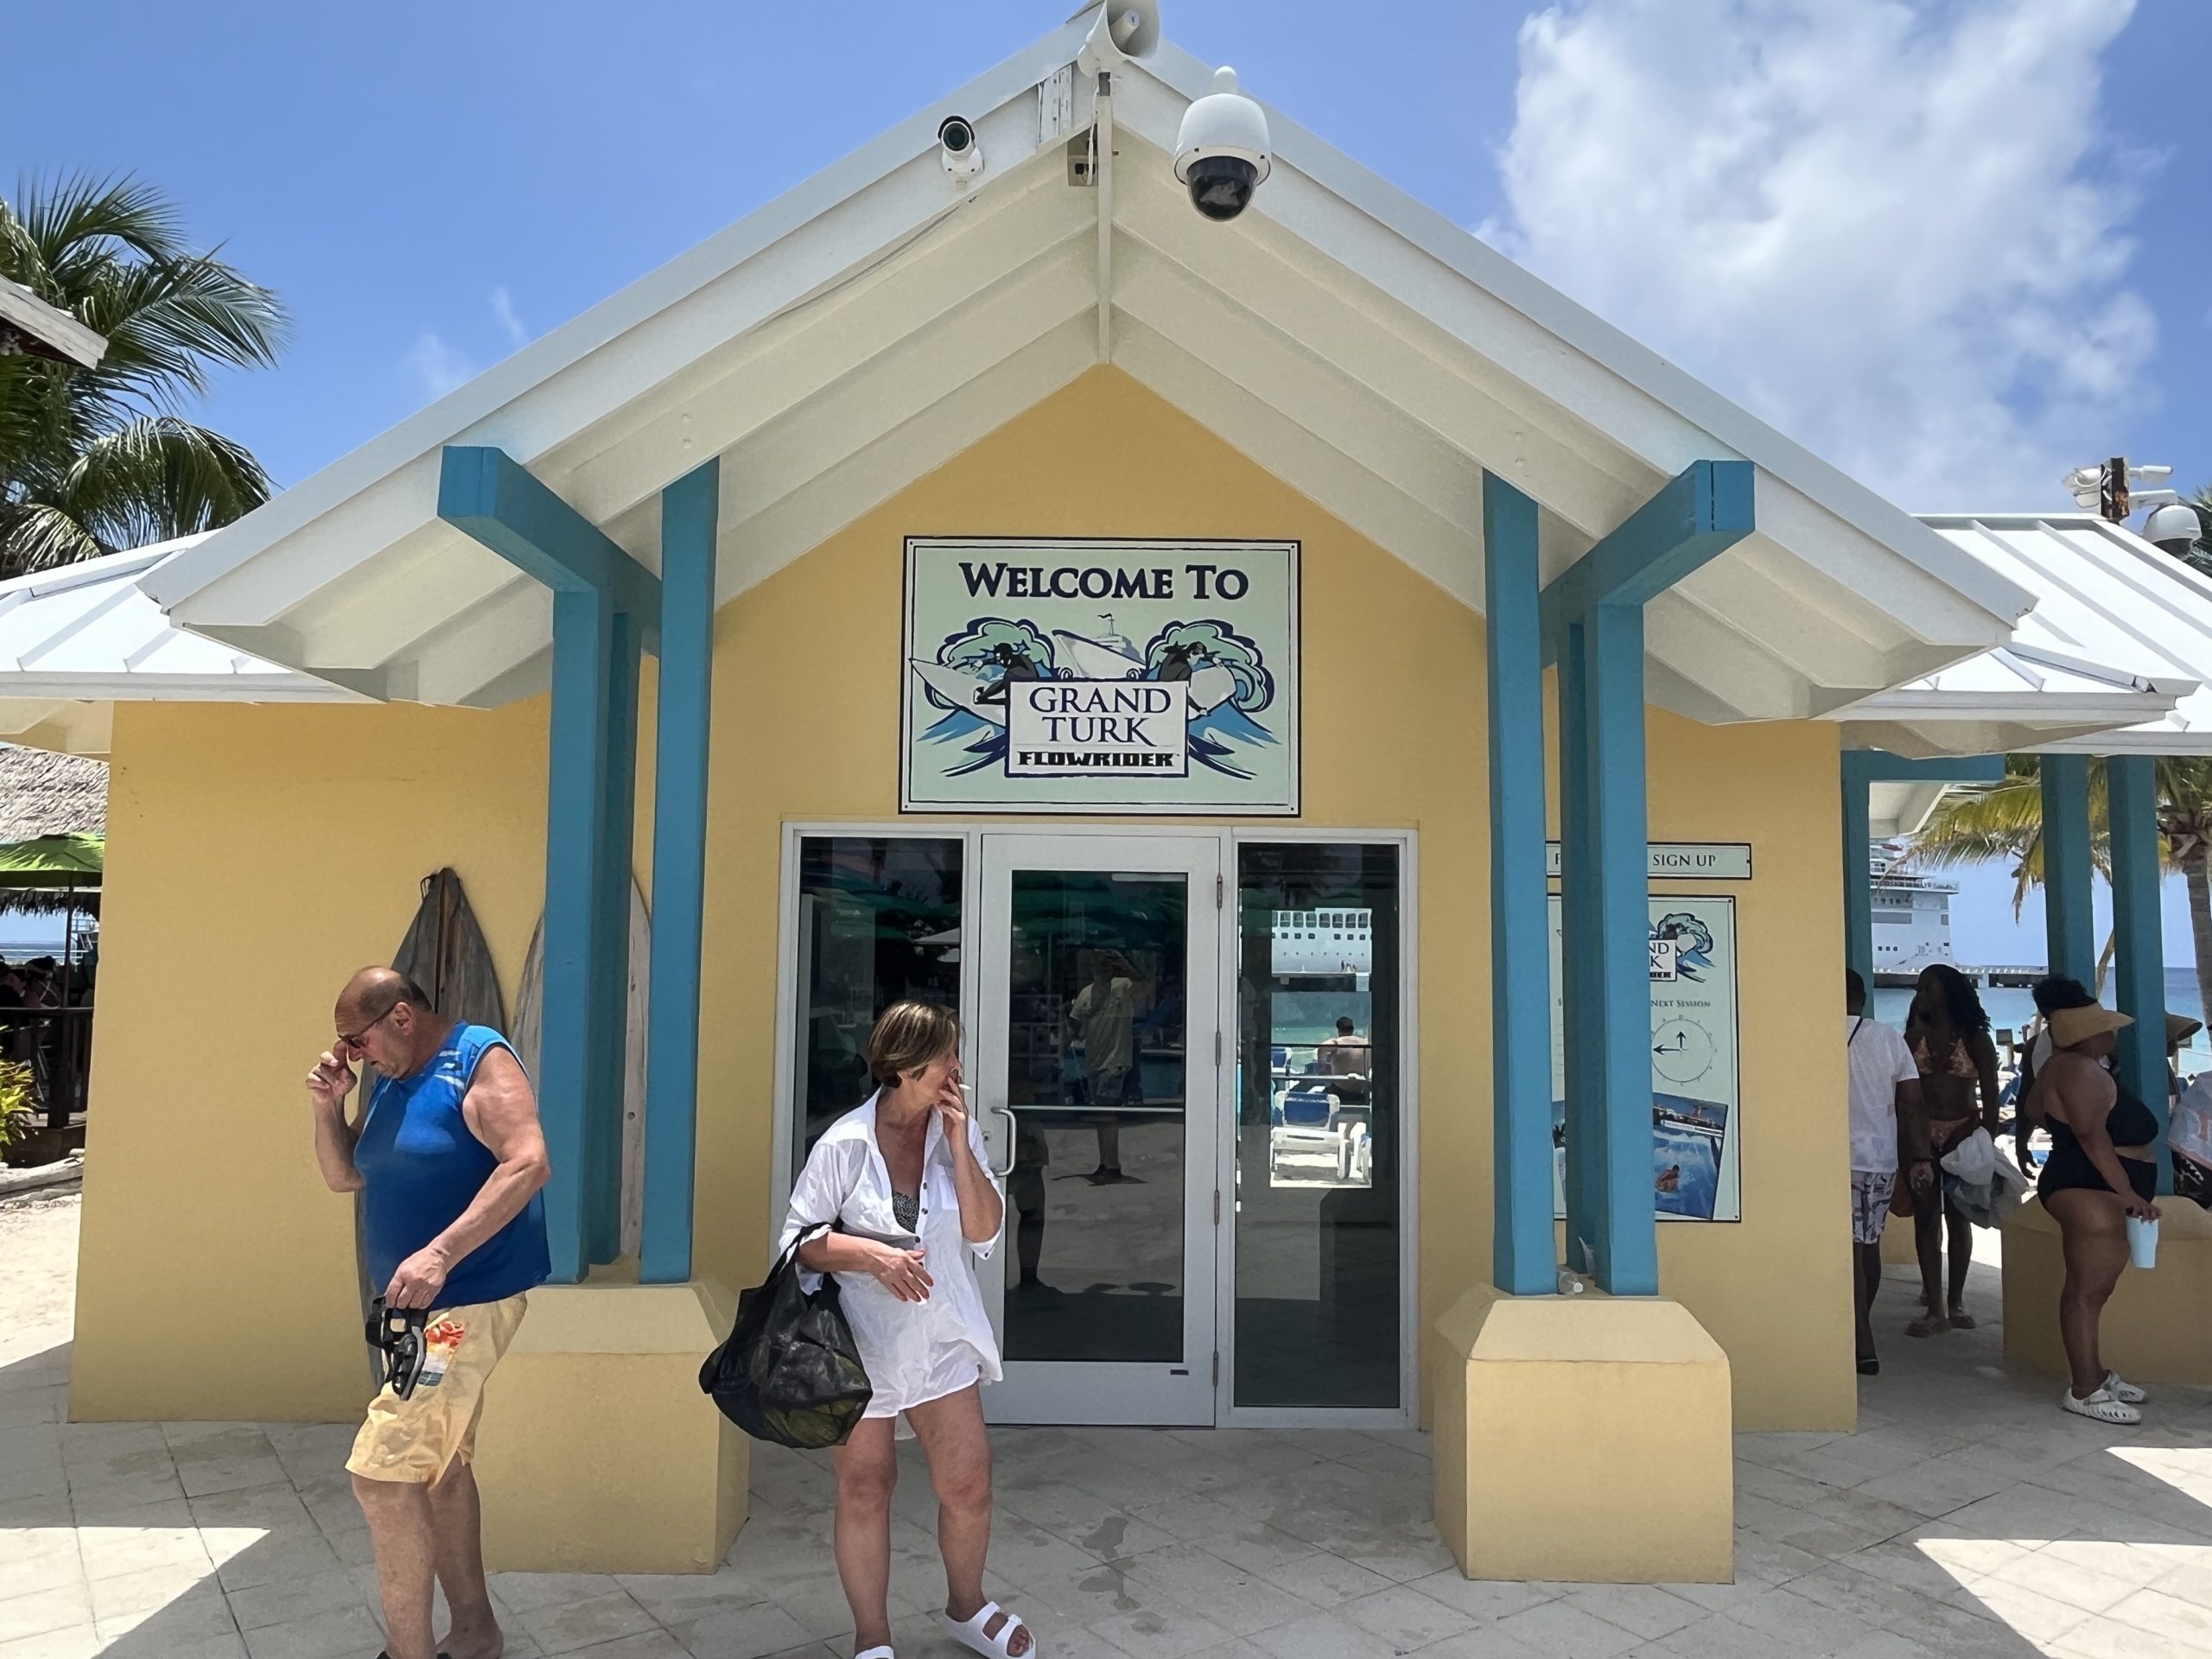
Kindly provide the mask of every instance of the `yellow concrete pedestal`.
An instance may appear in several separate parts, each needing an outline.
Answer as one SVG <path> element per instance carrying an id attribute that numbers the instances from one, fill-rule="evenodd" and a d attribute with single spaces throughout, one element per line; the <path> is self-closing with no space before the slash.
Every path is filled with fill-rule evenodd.
<path id="1" fill-rule="evenodd" d="M 1726 1354 L 1681 1306 L 1664 1300 L 1584 1296 L 1514 1298 L 1485 1285 L 1468 1293 L 1438 1323 L 1443 1367 L 1434 1395 L 1434 1521 L 1469 1578 L 1597 1582 L 1727 1582 L 1732 1579 L 1733 1484 L 1731 1376 Z"/>
<path id="2" fill-rule="evenodd" d="M 673 1286 L 596 1281 L 533 1290 L 521 1330 L 487 1386 L 474 1465 L 483 1496 L 486 1564 L 494 1571 L 621 1573 L 711 1573 L 721 1563 L 746 1517 L 749 1443 L 696 1386 L 701 1361 L 730 1331 L 735 1299 L 715 1281 Z"/>
<path id="3" fill-rule="evenodd" d="M 2212 1216 L 2190 1200 L 2163 1198 L 2157 1265 L 2149 1271 L 2126 1268 L 2102 1314 L 2099 1344 L 2105 1363 L 2132 1382 L 2212 1385 Z M 2007 1216 L 2003 1227 L 2003 1284 L 2005 1354 L 2056 1379 L 2068 1374 L 2058 1325 L 2058 1305 L 2064 1274 L 2060 1227 L 2037 1201 L 2031 1200 Z"/>

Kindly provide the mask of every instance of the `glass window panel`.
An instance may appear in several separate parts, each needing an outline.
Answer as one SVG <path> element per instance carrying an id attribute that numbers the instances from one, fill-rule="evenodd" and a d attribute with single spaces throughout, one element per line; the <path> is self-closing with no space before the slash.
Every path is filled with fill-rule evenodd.
<path id="1" fill-rule="evenodd" d="M 1182 874 L 1014 870 L 1007 1084 L 1018 1131 L 1010 1185 L 1015 1249 L 1003 1252 L 1007 1286 L 1003 1353 L 1008 1361 L 1179 1361 L 1184 1357 L 1186 1015 L 1183 986 L 1188 949 L 1188 880 Z"/>
<path id="2" fill-rule="evenodd" d="M 1398 849 L 1392 845 L 1303 842 L 1240 846 L 1234 1402 L 1239 1406 L 1395 1408 L 1401 1405 L 1399 942 Z M 1321 917 L 1357 923 L 1342 932 L 1310 937 Z"/>
<path id="3" fill-rule="evenodd" d="M 963 843 L 956 839 L 887 837 L 807 837 L 801 842 L 798 934 L 798 965 L 793 1097 L 799 1119 L 793 1139 L 791 1170 L 794 1179 L 820 1134 L 874 1091 L 864 1059 L 866 1043 L 877 1015 L 893 1002 L 912 997 L 959 1010 Z"/>

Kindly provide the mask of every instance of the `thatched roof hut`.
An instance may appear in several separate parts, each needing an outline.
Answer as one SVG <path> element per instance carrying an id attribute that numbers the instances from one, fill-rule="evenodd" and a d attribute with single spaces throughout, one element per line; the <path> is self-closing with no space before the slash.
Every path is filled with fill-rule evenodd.
<path id="1" fill-rule="evenodd" d="M 103 761 L 19 747 L 0 746 L 0 842 L 63 834 L 104 834 L 109 767 Z"/>

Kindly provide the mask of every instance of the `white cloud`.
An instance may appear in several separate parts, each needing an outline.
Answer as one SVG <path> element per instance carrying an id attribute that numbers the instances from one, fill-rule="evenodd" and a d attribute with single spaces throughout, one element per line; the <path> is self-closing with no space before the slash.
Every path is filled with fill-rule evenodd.
<path id="1" fill-rule="evenodd" d="M 436 401 L 474 377 L 479 370 L 464 354 L 446 342 L 435 331 L 423 328 L 403 358 L 403 367 L 413 377 L 427 401 Z"/>
<path id="2" fill-rule="evenodd" d="M 2139 158 L 2117 154 L 2099 124 L 2100 57 L 2127 20 L 2133 0 L 1578 0 L 1532 15 L 1522 28 L 1516 124 L 1499 158 L 1509 213 L 1484 235 L 1578 299 L 1908 508 L 2064 505 L 2058 474 L 2110 452 L 2115 407 L 2142 391 L 2156 327 L 2148 306 L 2125 284 Z"/>
<path id="3" fill-rule="evenodd" d="M 518 348 L 529 342 L 530 334 L 514 310 L 509 289 L 502 284 L 493 290 L 490 296 L 490 304 L 494 315 L 512 346 Z"/>

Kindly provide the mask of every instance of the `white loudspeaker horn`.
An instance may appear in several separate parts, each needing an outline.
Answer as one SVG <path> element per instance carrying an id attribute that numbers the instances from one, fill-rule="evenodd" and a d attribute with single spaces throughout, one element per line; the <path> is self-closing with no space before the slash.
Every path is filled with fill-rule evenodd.
<path id="1" fill-rule="evenodd" d="M 1159 6 L 1146 0 L 1109 0 L 1089 33 L 1079 60 L 1087 70 L 1110 70 L 1126 60 L 1148 59 L 1157 49 L 1160 30 Z"/>

